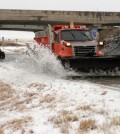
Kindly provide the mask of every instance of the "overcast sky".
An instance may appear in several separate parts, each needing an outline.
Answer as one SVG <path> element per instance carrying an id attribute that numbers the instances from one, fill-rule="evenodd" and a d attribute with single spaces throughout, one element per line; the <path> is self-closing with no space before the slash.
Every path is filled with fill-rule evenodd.
<path id="1" fill-rule="evenodd" d="M 33 10 L 31 9 L 40 10 L 65 10 L 82 11 L 120 11 L 120 0 L 0 0 L 0 8 L 3 9 L 29 9 Z"/>
<path id="2" fill-rule="evenodd" d="M 109 11 L 120 12 L 120 0 L 0 0 L 0 9 L 19 9 L 36 10 L 58 10 L 75 11 Z M 17 37 L 20 36 L 25 35 L 25 32 L 24 34 L 16 33 Z M 30 34 L 30 38 L 31 36 L 32 38 L 33 34 L 34 33 L 28 33 L 27 36 Z M 0 32 L 0 37 L 1 39 L 1 34 L 3 35 L 1 31 Z M 10 33 L 9 37 L 11 35 Z M 15 37 L 15 34 L 14 35 Z"/>

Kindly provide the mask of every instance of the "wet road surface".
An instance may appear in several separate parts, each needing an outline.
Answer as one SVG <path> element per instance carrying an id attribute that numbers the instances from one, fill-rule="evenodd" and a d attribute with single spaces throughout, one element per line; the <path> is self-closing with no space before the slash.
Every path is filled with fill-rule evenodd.
<path id="1" fill-rule="evenodd" d="M 110 77 L 106 78 L 99 78 L 93 79 L 89 79 L 87 80 L 93 83 L 99 84 L 104 86 L 108 86 L 113 89 L 116 89 L 120 91 L 120 76 L 119 78 L 117 77 Z"/>
<path id="2" fill-rule="evenodd" d="M 99 76 L 93 76 L 83 77 L 79 76 L 81 77 L 77 76 L 72 76 L 74 77 L 69 78 L 71 77 L 68 78 L 74 81 L 84 80 L 95 84 L 100 85 L 104 87 L 109 87 L 109 89 L 120 91 L 120 76 L 103 76 L 105 77 Z"/>

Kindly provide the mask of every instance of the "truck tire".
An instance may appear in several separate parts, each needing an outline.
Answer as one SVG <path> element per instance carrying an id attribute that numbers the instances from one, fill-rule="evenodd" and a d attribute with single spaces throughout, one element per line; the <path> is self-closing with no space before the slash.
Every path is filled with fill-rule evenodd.
<path id="1" fill-rule="evenodd" d="M 69 61 L 65 61 L 64 64 L 64 68 L 66 69 L 70 69 L 70 62 Z"/>
<path id="2" fill-rule="evenodd" d="M 59 57 L 57 57 L 57 60 L 59 60 L 61 64 L 64 68 L 66 70 L 71 70 L 70 60 L 66 59 L 62 59 Z"/>
<path id="3" fill-rule="evenodd" d="M 66 70 L 70 69 L 70 61 L 68 60 L 62 60 L 61 58 L 61 62 L 63 66 Z"/>

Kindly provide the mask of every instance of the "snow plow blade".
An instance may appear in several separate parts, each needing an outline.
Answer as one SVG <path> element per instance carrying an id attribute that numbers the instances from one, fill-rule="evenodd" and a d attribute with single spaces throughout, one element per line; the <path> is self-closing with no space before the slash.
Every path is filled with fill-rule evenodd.
<path id="1" fill-rule="evenodd" d="M 81 57 L 76 59 L 72 58 L 73 59 L 69 59 L 70 64 L 70 68 L 76 69 L 80 70 L 85 71 L 92 69 L 94 70 L 95 69 L 99 69 L 97 70 L 101 69 L 104 70 L 113 69 L 117 67 L 120 69 L 120 56 L 114 57 L 108 56 L 106 57 L 85 57 L 81 58 Z"/>

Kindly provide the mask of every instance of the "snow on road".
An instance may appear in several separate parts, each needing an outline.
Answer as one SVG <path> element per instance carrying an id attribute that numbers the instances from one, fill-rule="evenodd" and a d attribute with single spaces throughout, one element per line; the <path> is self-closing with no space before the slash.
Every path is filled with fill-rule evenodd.
<path id="1" fill-rule="evenodd" d="M 76 134 L 119 134 L 120 130 L 120 92 L 116 90 L 109 90 L 109 87 L 93 83 L 86 80 L 82 80 L 76 81 L 66 79 L 66 74 L 57 61 L 47 52 L 41 53 L 42 60 L 47 59 L 51 59 L 48 65 L 48 61 L 44 63 L 44 67 L 38 58 L 37 64 L 33 57 L 29 57 L 26 53 L 26 48 L 18 49 L 21 51 L 16 51 L 16 47 L 12 48 L 3 48 L 6 53 L 6 61 L 0 61 L 0 133 L 9 134 L 19 134 L 23 133 L 28 134 L 32 133 L 37 134 L 59 134 L 63 133 Z M 48 69 L 49 71 L 45 70 Z"/>

